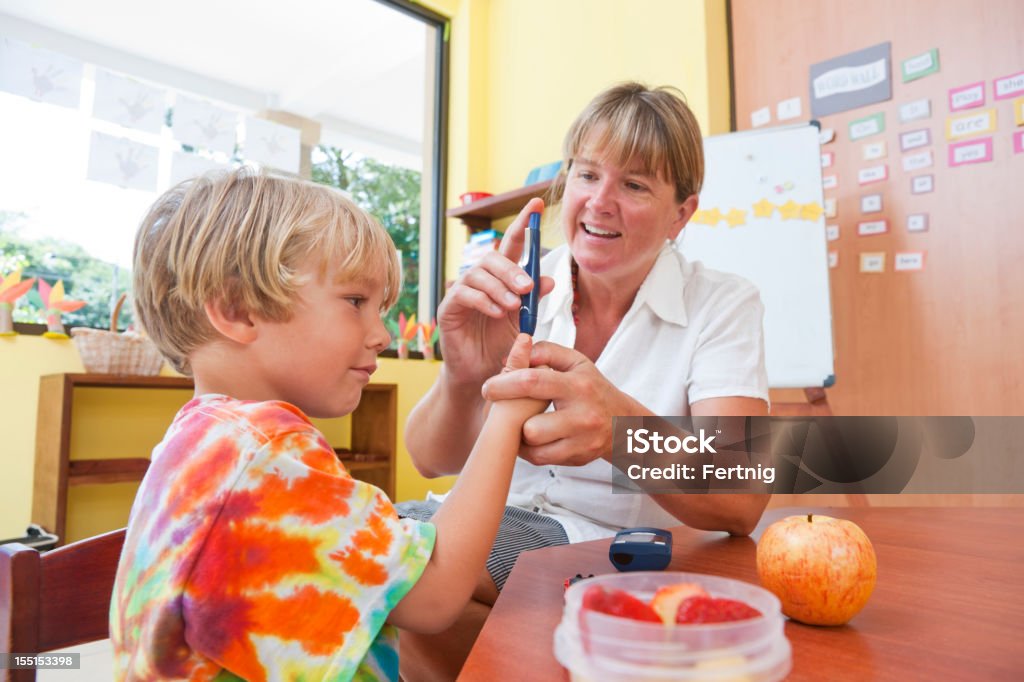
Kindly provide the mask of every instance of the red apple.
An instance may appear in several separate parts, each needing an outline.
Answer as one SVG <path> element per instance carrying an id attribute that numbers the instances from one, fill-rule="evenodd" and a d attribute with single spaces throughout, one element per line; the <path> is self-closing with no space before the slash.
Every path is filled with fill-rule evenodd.
<path id="1" fill-rule="evenodd" d="M 764 586 L 781 600 L 783 613 L 797 621 L 814 625 L 841 625 L 847 622 L 863 608 L 874 589 L 877 572 L 877 561 L 871 542 L 860 528 L 852 522 L 827 516 L 807 514 L 787 517 L 770 525 L 764 532 L 757 546 L 756 560 L 759 577 Z"/>

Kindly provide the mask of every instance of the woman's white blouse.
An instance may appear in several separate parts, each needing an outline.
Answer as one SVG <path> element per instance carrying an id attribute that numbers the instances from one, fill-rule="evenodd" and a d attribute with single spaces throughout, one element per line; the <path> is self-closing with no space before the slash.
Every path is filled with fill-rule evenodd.
<path id="1" fill-rule="evenodd" d="M 679 251 L 667 242 L 630 308 L 595 364 L 597 368 L 611 383 L 659 416 L 689 415 L 691 403 L 710 398 L 740 396 L 769 400 L 764 358 L 763 327 L 764 310 L 757 287 L 737 276 L 706 269 L 700 262 L 688 263 Z M 681 523 L 644 494 L 613 492 L 612 465 L 602 458 L 583 466 L 535 466 L 520 459 L 516 463 L 508 504 L 554 517 L 565 527 L 570 543 L 610 536 L 621 528 L 639 526 L 667 527 Z M 561 246 L 542 259 L 542 274 L 553 276 L 556 288 L 541 301 L 535 339 L 551 341 L 572 349 L 577 331 L 571 314 L 572 290 L 568 247 Z"/>

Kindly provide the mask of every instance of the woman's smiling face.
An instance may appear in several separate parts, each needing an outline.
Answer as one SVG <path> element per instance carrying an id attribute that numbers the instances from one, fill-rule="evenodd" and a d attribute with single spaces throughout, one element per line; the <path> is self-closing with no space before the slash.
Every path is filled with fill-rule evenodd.
<path id="1" fill-rule="evenodd" d="M 675 239 L 696 207 L 696 196 L 679 203 L 674 185 L 663 177 L 646 172 L 641 165 L 628 162 L 621 166 L 608 159 L 604 151 L 587 144 L 572 162 L 567 175 L 562 202 L 562 218 L 566 241 L 581 270 L 611 281 L 638 288 L 649 271 L 667 239 Z"/>

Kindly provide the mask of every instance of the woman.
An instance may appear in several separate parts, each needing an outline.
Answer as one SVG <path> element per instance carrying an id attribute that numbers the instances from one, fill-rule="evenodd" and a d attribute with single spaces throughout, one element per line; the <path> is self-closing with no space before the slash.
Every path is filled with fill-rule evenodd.
<path id="1" fill-rule="evenodd" d="M 576 119 L 565 138 L 563 172 L 555 188 L 566 243 L 542 260 L 542 296 L 530 370 L 502 376 L 498 372 L 516 334 L 520 297 L 533 283 L 516 263 L 522 251 L 528 214 L 544 208 L 539 198 L 530 201 L 507 231 L 500 248 L 463 276 L 448 292 L 438 312 L 444 364 L 437 382 L 409 416 L 405 440 L 419 471 L 428 476 L 458 473 L 477 435 L 485 399 L 525 396 L 551 401 L 555 409 L 527 420 L 504 525 L 475 597 L 484 605 L 493 602 L 520 550 L 609 536 L 622 527 L 684 525 L 745 535 L 754 528 L 768 499 L 764 494 L 698 495 L 611 495 L 612 418 L 630 415 L 766 415 L 768 395 L 762 332 L 763 308 L 756 288 L 742 279 L 687 262 L 672 244 L 696 209 L 703 176 L 703 141 L 694 114 L 673 90 L 626 83 L 599 94 Z M 459 658 L 447 645 L 459 639 L 468 653 L 475 622 L 487 614 L 477 608 L 462 627 L 426 643 L 403 640 L 403 657 L 415 648 L 450 662 Z M 399 512 L 427 518 L 433 503 L 410 503 Z"/>

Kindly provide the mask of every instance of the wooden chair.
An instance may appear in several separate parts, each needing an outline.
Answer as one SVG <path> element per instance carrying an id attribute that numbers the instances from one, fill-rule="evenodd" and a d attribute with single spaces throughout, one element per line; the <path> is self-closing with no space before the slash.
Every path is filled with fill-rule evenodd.
<path id="1" fill-rule="evenodd" d="M 109 610 L 115 575 L 126 532 L 122 529 L 73 543 L 44 554 L 17 543 L 0 545 L 0 651 L 15 653 L 39 653 L 109 638 Z M 26 682 L 35 680 L 36 674 L 34 670 L 4 670 L 4 682 Z"/>

